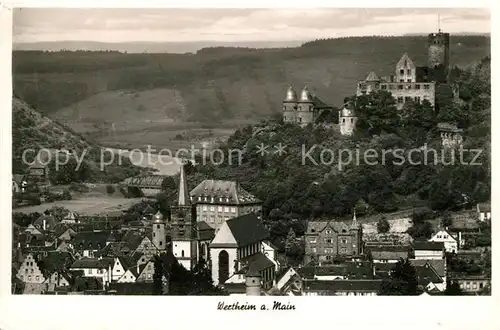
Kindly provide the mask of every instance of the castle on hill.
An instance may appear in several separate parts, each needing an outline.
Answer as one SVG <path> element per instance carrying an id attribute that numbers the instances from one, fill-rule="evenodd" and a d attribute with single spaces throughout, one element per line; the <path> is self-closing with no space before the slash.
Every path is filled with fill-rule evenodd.
<path id="1" fill-rule="evenodd" d="M 426 66 L 418 66 L 413 62 L 408 54 L 404 53 L 394 68 L 394 74 L 380 77 L 374 72 L 370 72 L 364 80 L 358 81 L 356 91 L 356 96 L 365 95 L 375 91 L 384 90 L 390 92 L 396 100 L 398 109 L 402 109 L 406 102 L 422 103 L 426 99 L 434 108 L 435 104 L 436 85 L 447 84 L 450 70 L 449 57 L 450 34 L 439 30 L 438 33 L 429 33 L 427 43 L 428 57 Z M 323 110 L 333 108 L 308 91 L 306 86 L 302 91 L 299 99 L 290 85 L 283 103 L 283 122 L 298 124 L 303 127 L 309 124 L 315 124 Z M 342 135 L 348 136 L 353 134 L 357 119 L 353 104 L 345 104 L 339 112 L 339 130 Z M 460 141 L 459 136 L 455 140 Z"/>

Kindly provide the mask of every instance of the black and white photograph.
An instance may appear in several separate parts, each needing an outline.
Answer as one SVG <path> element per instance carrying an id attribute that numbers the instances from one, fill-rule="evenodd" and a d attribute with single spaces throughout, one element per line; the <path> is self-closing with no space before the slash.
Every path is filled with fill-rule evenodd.
<path id="1" fill-rule="evenodd" d="M 291 297 L 304 296 L 491 296 L 492 289 L 491 69 L 490 9 L 450 8 L 12 8 L 12 131 L 11 295 L 220 296 L 214 310 L 261 310 L 245 296 L 276 296 L 266 303 L 269 310 L 295 310 Z"/>

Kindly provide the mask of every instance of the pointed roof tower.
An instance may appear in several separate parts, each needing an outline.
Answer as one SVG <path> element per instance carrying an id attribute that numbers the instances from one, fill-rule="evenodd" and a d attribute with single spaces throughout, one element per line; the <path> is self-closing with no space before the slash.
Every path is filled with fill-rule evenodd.
<path id="1" fill-rule="evenodd" d="M 165 222 L 163 220 L 163 215 L 158 209 L 158 212 L 154 215 L 153 220 L 154 223 L 161 223 Z"/>
<path id="2" fill-rule="evenodd" d="M 353 213 L 353 217 L 351 227 L 351 229 L 359 229 L 360 227 L 360 225 L 357 220 L 356 215 L 356 210 L 354 207 Z"/>
<path id="3" fill-rule="evenodd" d="M 297 100 L 297 95 L 292 86 L 293 85 L 290 85 L 287 91 L 286 95 L 285 102 L 296 102 Z"/>
<path id="4" fill-rule="evenodd" d="M 367 77 L 366 80 L 367 82 L 374 81 L 378 81 L 380 80 L 377 75 L 376 75 L 374 71 L 371 71 Z"/>
<path id="5" fill-rule="evenodd" d="M 185 176 L 184 165 L 185 167 L 185 162 L 181 163 L 180 172 L 179 186 L 178 193 L 178 205 L 181 206 L 185 206 L 190 204 L 190 200 L 189 193 Z"/>
<path id="6" fill-rule="evenodd" d="M 307 86 L 305 86 L 301 93 L 301 96 L 299 102 L 312 102 L 312 96 L 310 92 L 308 90 Z"/>

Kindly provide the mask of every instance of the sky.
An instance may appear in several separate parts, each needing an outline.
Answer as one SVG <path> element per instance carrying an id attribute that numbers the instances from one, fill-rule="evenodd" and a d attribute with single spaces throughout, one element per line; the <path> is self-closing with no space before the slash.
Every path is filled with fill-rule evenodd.
<path id="1" fill-rule="evenodd" d="M 470 32 L 483 33 L 490 33 L 490 13 L 488 9 L 437 9 L 396 9 L 336 8 L 312 9 L 163 9 L 43 8 L 24 8 L 14 10 L 13 43 L 20 43 L 48 41 L 70 41 L 129 42 L 137 41 L 162 42 L 217 41 L 225 42 L 258 41 L 279 41 L 308 40 L 349 36 L 384 35 L 398 35 L 435 32 L 438 28 L 437 18 L 439 13 L 441 30 L 452 33 Z"/>

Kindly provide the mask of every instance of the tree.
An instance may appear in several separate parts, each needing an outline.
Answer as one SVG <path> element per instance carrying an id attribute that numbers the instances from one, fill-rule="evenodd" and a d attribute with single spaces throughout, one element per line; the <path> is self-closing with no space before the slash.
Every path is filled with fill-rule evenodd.
<path id="1" fill-rule="evenodd" d="M 443 215 L 441 223 L 442 227 L 446 228 L 452 225 L 453 221 L 452 222 L 452 217 L 450 212 L 445 212 Z"/>
<path id="2" fill-rule="evenodd" d="M 460 285 L 456 282 L 452 282 L 448 277 L 445 293 L 445 295 L 452 296 L 456 296 L 463 295 L 463 291 L 461 290 Z"/>
<path id="3" fill-rule="evenodd" d="M 296 237 L 295 233 L 291 227 L 286 238 L 285 245 L 285 253 L 287 254 L 291 253 L 290 252 L 296 244 Z"/>
<path id="4" fill-rule="evenodd" d="M 417 295 L 421 293 L 418 287 L 418 278 L 417 273 L 415 268 L 408 259 L 402 259 L 396 263 L 396 264 L 390 275 L 390 279 L 383 281 L 381 287 L 379 291 L 379 295 Z"/>
<path id="5" fill-rule="evenodd" d="M 377 231 L 380 233 L 385 233 L 389 232 L 390 228 L 390 224 L 389 223 L 385 217 L 383 217 L 378 221 L 377 226 Z"/>
<path id="6" fill-rule="evenodd" d="M 162 295 L 163 293 L 163 279 L 164 273 L 163 264 L 161 259 L 158 255 L 154 255 L 154 265 L 153 286 L 153 295 Z"/>
<path id="7" fill-rule="evenodd" d="M 423 221 L 425 222 L 415 224 L 407 230 L 407 233 L 414 239 L 419 239 L 426 240 L 430 238 L 432 236 L 433 232 L 433 228 L 432 224 L 428 221 Z"/>
<path id="8" fill-rule="evenodd" d="M 106 188 L 106 192 L 109 196 L 110 195 L 114 194 L 115 190 L 114 186 L 110 185 L 107 185 Z"/>

